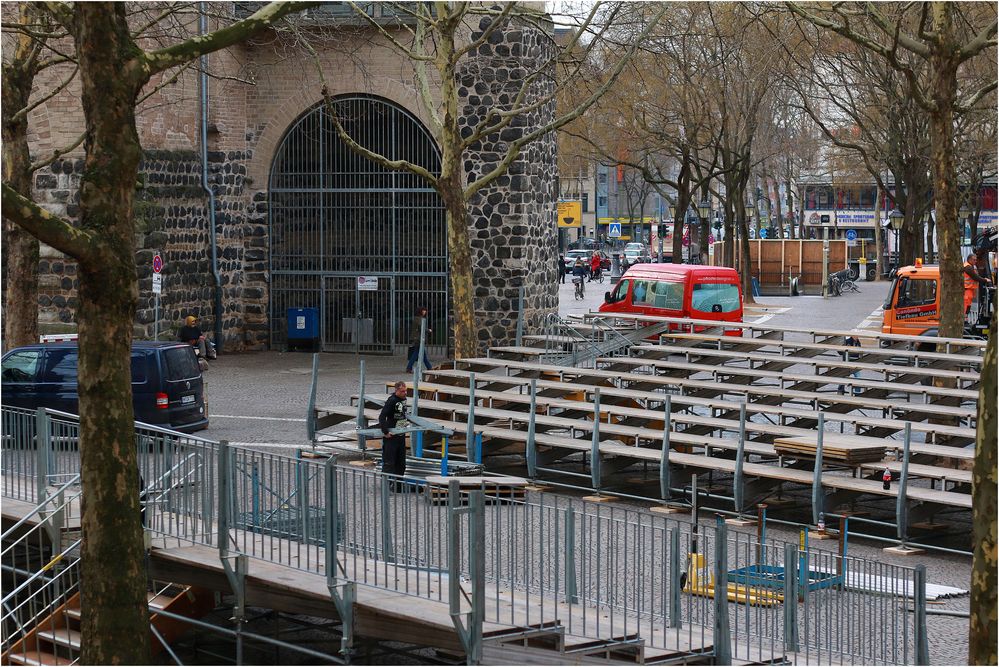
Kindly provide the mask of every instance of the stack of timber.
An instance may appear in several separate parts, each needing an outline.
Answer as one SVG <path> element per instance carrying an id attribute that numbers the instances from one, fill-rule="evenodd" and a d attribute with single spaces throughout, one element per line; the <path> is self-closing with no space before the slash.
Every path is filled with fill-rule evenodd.
<path id="1" fill-rule="evenodd" d="M 871 438 L 853 439 L 838 436 L 823 435 L 822 461 L 837 461 L 851 466 L 880 461 L 885 457 L 886 449 L 885 445 L 871 445 Z M 774 439 L 774 449 L 778 455 L 794 458 L 808 458 L 812 459 L 816 458 L 817 442 L 817 436 L 799 436 L 797 437 L 782 437 Z"/>
<path id="2" fill-rule="evenodd" d="M 506 476 L 502 477 L 474 476 L 455 477 L 433 476 L 428 476 L 426 480 L 428 484 L 425 488 L 426 498 L 432 504 L 444 504 L 448 502 L 449 492 L 449 483 L 456 480 L 459 484 L 459 491 L 460 495 L 459 504 L 467 504 L 470 491 L 483 490 L 486 503 L 492 504 L 525 499 L 528 481 L 522 478 Z"/>

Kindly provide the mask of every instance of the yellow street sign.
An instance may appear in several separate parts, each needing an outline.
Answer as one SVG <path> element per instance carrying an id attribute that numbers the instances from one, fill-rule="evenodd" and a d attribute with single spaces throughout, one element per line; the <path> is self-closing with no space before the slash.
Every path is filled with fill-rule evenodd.
<path id="1" fill-rule="evenodd" d="M 558 226 L 564 228 L 577 228 L 581 226 L 581 221 L 582 207 L 580 201 L 560 201 L 557 208 L 558 216 Z"/>

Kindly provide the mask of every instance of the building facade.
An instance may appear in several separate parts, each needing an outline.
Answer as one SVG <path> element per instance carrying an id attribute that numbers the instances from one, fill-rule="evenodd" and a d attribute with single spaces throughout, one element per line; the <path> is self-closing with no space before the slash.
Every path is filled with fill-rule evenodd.
<path id="1" fill-rule="evenodd" d="M 168 338 L 187 314 L 200 316 L 203 329 L 217 331 L 226 349 L 280 348 L 286 343 L 288 308 L 316 308 L 322 349 L 394 353 L 407 345 L 410 319 L 417 305 L 429 307 L 434 346 L 448 346 L 451 310 L 445 214 L 439 195 L 416 175 L 384 168 L 353 153 L 337 137 L 320 91 L 327 85 L 347 129 L 363 144 L 390 158 L 409 160 L 433 172 L 441 170 L 439 144 L 418 94 L 412 64 L 379 33 L 351 14 L 345 3 L 326 3 L 302 20 L 315 36 L 325 35 L 315 58 L 273 33 L 204 59 L 208 78 L 187 70 L 140 105 L 137 120 L 144 151 L 135 203 L 140 298 L 135 335 L 148 338 L 158 331 Z M 469 228 L 473 255 L 475 307 L 482 345 L 512 340 L 523 290 L 528 327 L 556 309 L 556 207 L 558 187 L 554 132 L 527 146 L 507 172 L 470 202 Z M 547 65 L 553 46 L 542 22 L 512 19 L 469 56 L 459 76 L 462 123 L 470 128 L 490 108 L 507 106 L 527 73 Z M 43 156 L 72 142 L 83 128 L 78 96 L 71 85 L 31 113 L 31 153 Z M 77 284 L 75 263 L 50 248 L 43 248 L 40 266 L 40 319 L 42 324 L 73 323 Z M 53 212 L 75 220 L 83 154 L 71 153 L 35 174 L 35 199 Z M 496 136 L 487 136 L 464 156 L 468 177 L 486 172 L 513 141 L 554 118 L 554 104 L 543 104 Z M 162 256 L 164 277 L 158 319 L 151 287 L 152 257 Z M 383 14 L 392 5 L 376 3 L 368 10 L 389 29 L 401 19 Z M 238 17 L 252 13 L 255 4 L 209 3 Z M 542 99 L 551 92 L 552 77 L 541 77 L 528 99 Z M 486 24 L 469 25 L 469 40 L 480 36 Z"/>

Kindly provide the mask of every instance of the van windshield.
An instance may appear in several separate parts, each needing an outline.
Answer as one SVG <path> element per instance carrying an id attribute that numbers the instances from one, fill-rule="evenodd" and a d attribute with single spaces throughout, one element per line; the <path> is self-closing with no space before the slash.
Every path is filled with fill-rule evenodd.
<path id="1" fill-rule="evenodd" d="M 166 379 L 169 381 L 175 381 L 195 378 L 200 376 L 200 369 L 192 347 L 187 346 L 166 349 L 164 355 L 166 370 Z"/>
<path id="2" fill-rule="evenodd" d="M 739 311 L 740 307 L 739 289 L 737 285 L 729 284 L 695 284 L 693 289 L 691 305 L 692 310 L 703 312 L 721 312 L 726 313 Z"/>

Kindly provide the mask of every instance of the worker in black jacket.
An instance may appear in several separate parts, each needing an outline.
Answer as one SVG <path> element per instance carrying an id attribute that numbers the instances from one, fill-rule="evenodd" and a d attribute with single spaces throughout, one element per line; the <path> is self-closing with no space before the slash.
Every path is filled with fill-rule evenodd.
<path id="1" fill-rule="evenodd" d="M 407 391 L 405 382 L 399 381 L 395 383 L 393 392 L 386 401 L 379 416 L 378 424 L 383 434 L 382 457 L 382 469 L 384 473 L 395 476 L 390 483 L 392 490 L 401 490 L 405 487 L 400 480 L 405 475 L 406 463 L 406 439 L 404 434 L 396 435 L 390 435 L 390 430 L 394 428 L 403 428 L 407 425 L 406 402 Z"/>

